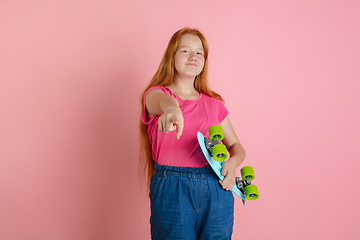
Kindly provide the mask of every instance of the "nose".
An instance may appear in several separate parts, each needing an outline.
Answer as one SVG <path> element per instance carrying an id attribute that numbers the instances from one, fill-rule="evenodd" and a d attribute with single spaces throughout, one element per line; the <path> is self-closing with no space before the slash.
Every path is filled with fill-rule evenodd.
<path id="1" fill-rule="evenodd" d="M 196 53 L 194 53 L 190 55 L 189 60 L 197 61 L 197 60 L 196 56 L 197 57 Z"/>

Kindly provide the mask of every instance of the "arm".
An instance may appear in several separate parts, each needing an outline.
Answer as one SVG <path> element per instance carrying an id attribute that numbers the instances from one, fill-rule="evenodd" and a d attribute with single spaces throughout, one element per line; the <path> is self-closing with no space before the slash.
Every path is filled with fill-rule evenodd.
<path id="1" fill-rule="evenodd" d="M 224 180 L 219 182 L 223 188 L 230 191 L 233 187 L 235 182 L 236 170 L 239 165 L 244 161 L 246 155 L 245 151 L 238 138 L 234 130 L 228 117 L 226 117 L 220 124 L 223 130 L 224 138 L 222 141 L 226 147 L 230 154 L 230 158 L 221 165 L 223 166 L 222 175 L 225 176 Z"/>
<path id="2" fill-rule="evenodd" d="M 182 134 L 184 122 L 182 113 L 177 100 L 173 97 L 167 94 L 165 94 L 159 90 L 151 90 L 147 95 L 145 101 L 146 108 L 150 114 L 150 118 L 156 115 L 161 115 L 158 120 L 158 127 L 160 131 L 165 133 L 176 130 L 176 138 L 179 139 Z"/>

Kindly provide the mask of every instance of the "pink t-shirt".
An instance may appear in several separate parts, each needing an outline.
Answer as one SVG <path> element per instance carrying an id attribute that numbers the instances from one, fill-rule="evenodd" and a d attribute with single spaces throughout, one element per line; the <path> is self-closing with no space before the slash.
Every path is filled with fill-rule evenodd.
<path id="1" fill-rule="evenodd" d="M 158 164 L 163 165 L 186 167 L 203 167 L 208 165 L 208 164 L 199 146 L 197 138 L 197 132 L 199 131 L 203 133 L 205 137 L 208 137 L 208 128 L 213 125 L 221 123 L 229 113 L 222 102 L 205 94 L 200 93 L 200 97 L 195 100 L 183 100 L 179 97 L 171 92 L 169 88 L 158 86 L 150 88 L 146 93 L 143 100 L 145 105 L 145 97 L 149 91 L 157 89 L 176 98 L 182 111 L 184 119 L 184 126 L 183 133 L 179 141 L 176 138 L 176 131 L 165 133 L 159 131 L 157 122 L 159 115 L 155 116 L 151 119 L 148 119 L 148 113 L 146 109 L 142 115 L 142 120 L 148 127 L 148 135 L 151 141 L 153 158 Z"/>

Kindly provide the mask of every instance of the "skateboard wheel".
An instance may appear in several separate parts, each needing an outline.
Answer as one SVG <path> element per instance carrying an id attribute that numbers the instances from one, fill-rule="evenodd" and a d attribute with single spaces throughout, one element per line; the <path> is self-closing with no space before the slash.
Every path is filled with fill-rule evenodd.
<path id="1" fill-rule="evenodd" d="M 254 200 L 258 198 L 259 196 L 258 190 L 256 185 L 249 185 L 245 187 L 244 192 L 245 190 L 245 195 L 247 200 Z"/>
<path id="2" fill-rule="evenodd" d="M 227 159 L 227 155 L 226 146 L 222 144 L 216 144 L 218 145 L 214 145 L 212 148 L 213 159 L 216 161 L 220 162 L 225 160 Z"/>
<path id="3" fill-rule="evenodd" d="M 221 141 L 224 137 L 222 129 L 223 128 L 219 125 L 214 125 L 212 126 L 208 129 L 209 133 L 209 137 L 211 141 L 214 141 L 215 136 L 218 136 L 218 140 Z"/>
<path id="4" fill-rule="evenodd" d="M 250 166 L 246 166 L 242 168 L 241 169 L 241 175 L 243 180 L 247 178 L 250 178 L 248 179 L 253 180 L 255 177 L 253 168 Z"/>

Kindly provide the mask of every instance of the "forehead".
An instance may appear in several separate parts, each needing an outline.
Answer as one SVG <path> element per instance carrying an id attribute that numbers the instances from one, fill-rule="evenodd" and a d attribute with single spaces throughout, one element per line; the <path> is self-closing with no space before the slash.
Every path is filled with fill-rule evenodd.
<path id="1" fill-rule="evenodd" d="M 185 46 L 189 47 L 200 48 L 202 49 L 203 47 L 202 43 L 199 37 L 191 34 L 184 34 L 179 40 L 178 46 L 179 48 Z"/>

